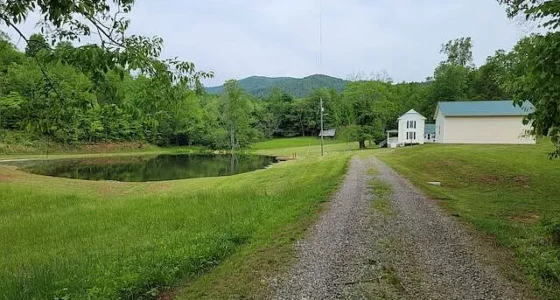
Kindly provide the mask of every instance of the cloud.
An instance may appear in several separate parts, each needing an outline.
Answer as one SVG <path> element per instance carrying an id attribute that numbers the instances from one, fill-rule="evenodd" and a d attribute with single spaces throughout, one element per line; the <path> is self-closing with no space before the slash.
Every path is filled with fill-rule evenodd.
<path id="1" fill-rule="evenodd" d="M 149 36 L 156 35 L 163 37 L 165 42 L 163 54 L 194 62 L 198 69 L 215 71 L 216 77 L 206 82 L 207 85 L 217 85 L 230 78 L 240 79 L 251 75 L 302 77 L 319 72 L 343 78 L 358 71 L 367 73 L 385 70 L 395 81 L 419 81 L 432 74 L 435 67 L 443 58 L 439 51 L 442 43 L 448 40 L 465 36 L 473 37 L 475 62 L 478 66 L 497 49 L 510 49 L 526 32 L 514 22 L 507 19 L 504 7 L 492 0 L 455 0 L 451 1 L 431 0 L 295 0 L 273 1 L 247 0 L 218 0 L 196 1 L 168 0 L 154 1 L 138 0 L 130 16 L 132 20 L 131 30 L 135 33 Z M 28 34 L 33 33 L 33 26 L 26 23 L 22 30 Z M 322 35 L 321 40 L 319 21 L 319 3 L 321 3 Z M 320 52 L 322 58 L 319 66 Z"/>

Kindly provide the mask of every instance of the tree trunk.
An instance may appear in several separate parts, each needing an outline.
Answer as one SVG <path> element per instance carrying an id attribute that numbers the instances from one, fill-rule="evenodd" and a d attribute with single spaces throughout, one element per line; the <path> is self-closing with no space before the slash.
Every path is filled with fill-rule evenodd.
<path id="1" fill-rule="evenodd" d="M 359 149 L 366 149 L 365 140 L 360 140 L 359 143 Z"/>

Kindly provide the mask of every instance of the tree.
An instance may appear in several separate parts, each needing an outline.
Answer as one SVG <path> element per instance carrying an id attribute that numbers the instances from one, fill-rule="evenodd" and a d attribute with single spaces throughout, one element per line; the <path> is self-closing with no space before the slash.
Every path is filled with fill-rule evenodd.
<path id="1" fill-rule="evenodd" d="M 507 12 L 509 17 L 514 17 L 520 15 L 524 15 L 527 20 L 542 21 L 542 26 L 551 29 L 557 29 L 560 25 L 560 3 L 556 1 L 528 0 L 498 0 L 499 3 L 507 6 Z"/>
<path id="2" fill-rule="evenodd" d="M 470 69 L 460 65 L 443 63 L 436 68 L 429 90 L 428 100 L 425 107 L 422 111 L 426 111 L 428 115 L 433 115 L 438 102 L 443 101 L 467 100 L 468 84 Z"/>
<path id="3" fill-rule="evenodd" d="M 50 49 L 49 45 L 43 36 L 43 35 L 35 33 L 31 35 L 28 41 L 27 45 L 25 49 L 25 54 L 30 57 L 36 57 L 39 53 L 40 51 L 44 50 L 48 50 Z"/>
<path id="4" fill-rule="evenodd" d="M 472 48 L 472 40 L 469 36 L 465 38 L 460 38 L 453 40 L 449 41 L 441 46 L 443 47 L 440 52 L 447 55 L 447 59 L 445 63 L 457 65 L 465 67 L 472 66 L 473 59 Z"/>
<path id="5" fill-rule="evenodd" d="M 236 80 L 227 80 L 224 86 L 225 91 L 221 98 L 221 119 L 227 132 L 228 132 L 231 151 L 234 153 L 235 149 L 245 145 L 246 136 L 245 136 L 249 128 L 250 121 L 249 116 L 252 109 L 247 96 L 242 89 L 238 85 Z"/>
<path id="6" fill-rule="evenodd" d="M 97 62 L 100 68 L 106 72 L 116 67 L 124 68 L 152 76 L 163 73 L 170 82 L 185 82 L 194 87 L 201 78 L 212 77 L 213 73 L 197 72 L 193 63 L 180 61 L 176 58 L 166 59 L 159 59 L 162 48 L 163 40 L 158 37 L 149 38 L 137 35 L 128 35 L 130 20 L 124 16 L 132 10 L 135 0 L 121 0 L 117 1 L 105 0 L 83 0 L 78 3 L 74 1 L 54 1 L 21 0 L 17 1 L 0 1 L 0 23 L 12 28 L 18 32 L 29 44 L 30 40 L 23 35 L 17 26 L 27 20 L 28 15 L 32 12 L 40 15 L 42 22 L 38 23 L 41 33 L 46 33 L 53 43 L 57 40 L 78 40 L 85 36 L 93 36 L 99 38 L 100 48 L 104 51 L 99 51 L 94 47 L 88 46 L 78 47 L 76 51 L 84 51 L 78 57 L 89 58 L 93 55 L 97 55 Z"/>
<path id="7" fill-rule="evenodd" d="M 360 81 L 348 84 L 343 93 L 344 101 L 351 104 L 353 117 L 351 126 L 353 132 L 348 135 L 358 141 L 360 149 L 366 148 L 365 140 L 374 140 L 382 138 L 388 121 L 394 113 L 395 108 L 390 91 L 390 84 L 372 81 Z"/>
<path id="8" fill-rule="evenodd" d="M 520 72 L 513 76 L 510 86 L 517 104 L 522 105 L 524 101 L 528 100 L 537 108 L 525 118 L 525 122 L 532 125 L 533 133 L 537 135 L 550 135 L 556 150 L 552 153 L 553 157 L 560 157 L 560 74 L 557 69 L 560 64 L 560 33 L 556 30 L 560 25 L 560 1 L 519 0 L 497 0 L 502 4 L 507 5 L 508 16 L 513 17 L 520 15 L 524 15 L 526 19 L 540 22 L 540 26 L 550 30 L 546 34 L 534 35 L 519 42 L 513 51 L 517 59 Z"/>
<path id="9" fill-rule="evenodd" d="M 497 100 L 510 99 L 511 95 L 504 90 L 502 83 L 507 75 L 509 62 L 507 60 L 508 58 L 504 50 L 497 50 L 495 55 L 487 58 L 486 63 L 476 70 L 472 70 L 469 74 L 468 91 L 468 98 L 475 100 Z"/>

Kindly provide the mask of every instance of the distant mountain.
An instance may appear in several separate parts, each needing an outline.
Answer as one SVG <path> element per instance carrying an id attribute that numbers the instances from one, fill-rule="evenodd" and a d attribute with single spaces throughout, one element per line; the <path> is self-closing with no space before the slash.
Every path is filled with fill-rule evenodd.
<path id="1" fill-rule="evenodd" d="M 333 88 L 341 92 L 349 81 L 325 75 L 317 74 L 302 78 L 282 77 L 271 78 L 271 77 L 252 76 L 238 81 L 238 84 L 248 93 L 254 96 L 267 96 L 273 88 L 278 87 L 283 91 L 295 97 L 305 97 L 314 90 L 322 87 Z M 206 89 L 208 93 L 217 94 L 221 94 L 223 91 L 223 86 L 207 87 Z"/>

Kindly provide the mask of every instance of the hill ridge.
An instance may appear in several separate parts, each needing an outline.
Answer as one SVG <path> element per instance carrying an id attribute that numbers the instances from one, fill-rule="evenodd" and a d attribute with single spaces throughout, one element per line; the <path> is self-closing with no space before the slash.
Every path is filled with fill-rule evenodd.
<path id="1" fill-rule="evenodd" d="M 314 90 L 323 87 L 335 89 L 340 92 L 344 89 L 348 81 L 335 77 L 323 74 L 313 74 L 302 78 L 290 77 L 275 77 L 259 76 L 257 75 L 238 80 L 239 85 L 248 93 L 254 96 L 259 97 L 267 96 L 274 88 L 278 88 L 284 92 L 296 97 L 305 97 Z M 220 86 L 208 87 L 206 89 L 208 93 L 215 94 L 221 94 L 223 91 L 223 85 Z"/>

